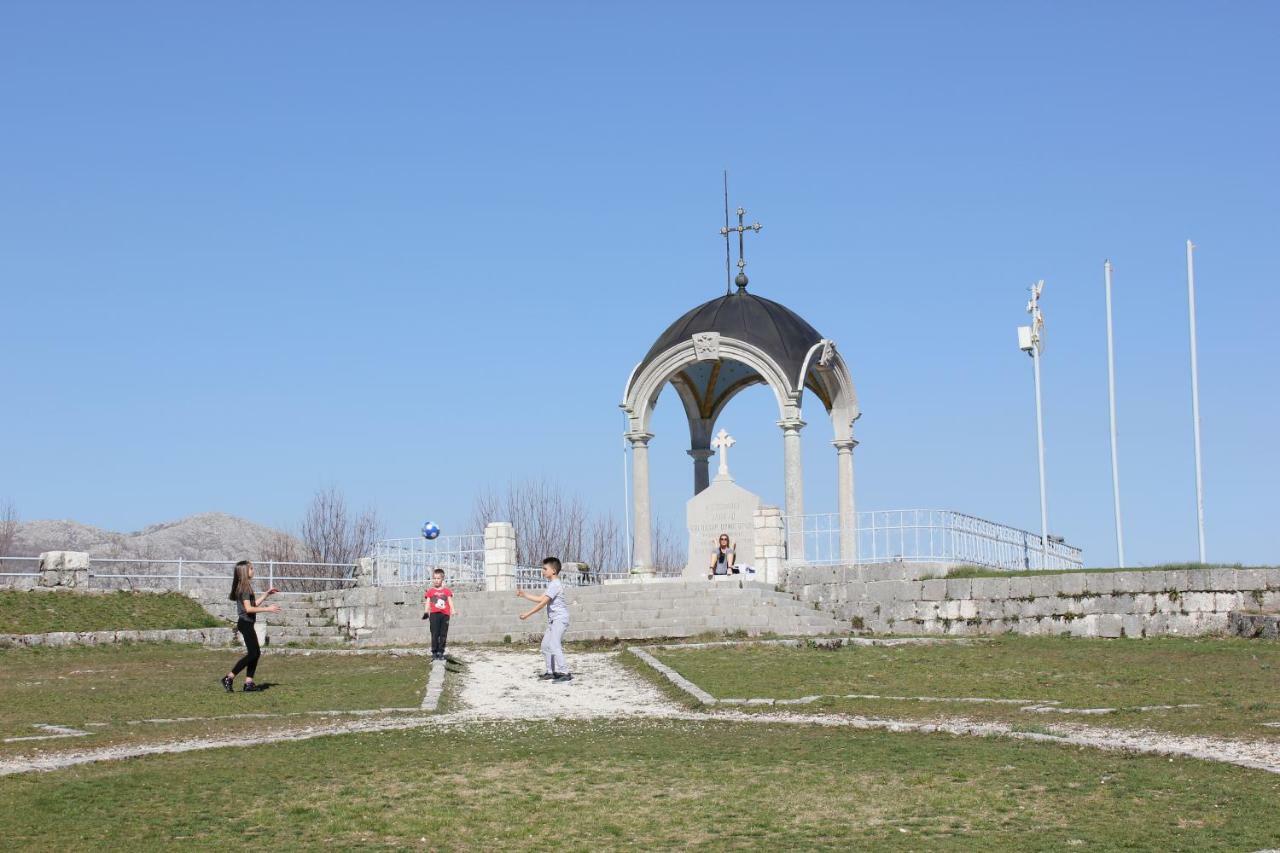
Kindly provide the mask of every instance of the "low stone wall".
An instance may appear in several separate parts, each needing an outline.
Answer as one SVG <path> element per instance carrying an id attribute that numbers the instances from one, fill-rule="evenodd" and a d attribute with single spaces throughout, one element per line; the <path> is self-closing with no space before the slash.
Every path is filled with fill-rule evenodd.
<path id="1" fill-rule="evenodd" d="M 93 646 L 139 642 L 167 642 L 203 645 L 213 647 L 226 647 L 238 642 L 233 629 L 224 627 L 212 628 L 160 630 L 130 630 L 75 632 L 55 632 L 39 634 L 0 634 L 0 648 Z"/>
<path id="2" fill-rule="evenodd" d="M 869 631 L 905 634 L 990 634 L 1065 635 L 1096 637 L 1226 634 L 1231 612 L 1245 610 L 1280 612 L 1280 569 L 1213 569 L 1047 574 L 1035 576 L 956 579 L 937 578 L 938 567 L 903 564 L 871 567 L 804 567 L 789 572 L 784 585 L 789 592 Z"/>
<path id="3" fill-rule="evenodd" d="M 1249 638 L 1280 639 L 1280 614 L 1271 614 L 1243 611 L 1231 612 L 1228 621 L 1228 632 L 1233 636 Z"/>

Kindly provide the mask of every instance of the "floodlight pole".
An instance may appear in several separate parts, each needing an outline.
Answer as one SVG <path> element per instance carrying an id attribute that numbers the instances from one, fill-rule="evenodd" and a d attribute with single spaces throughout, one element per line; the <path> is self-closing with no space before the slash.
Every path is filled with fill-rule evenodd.
<path id="1" fill-rule="evenodd" d="M 1190 348 L 1192 400 L 1195 467 L 1199 563 L 1206 563 L 1206 557 L 1201 450 L 1201 438 L 1199 404 L 1196 313 L 1195 297 L 1193 245 L 1192 240 L 1186 240 L 1186 247 L 1189 314 Z"/>
<path id="2" fill-rule="evenodd" d="M 1125 567 L 1118 464 L 1117 423 L 1112 315 L 1112 266 L 1108 259 L 1104 264 L 1104 274 L 1106 301 L 1106 311 L 1109 401 L 1110 411 L 1111 461 L 1112 471 L 1114 512 L 1118 565 L 1119 569 Z"/>
<path id="3" fill-rule="evenodd" d="M 1041 519 L 1041 539 L 1042 569 L 1047 569 L 1048 536 L 1046 487 L 1040 369 L 1040 356 L 1042 348 L 1043 317 L 1039 307 L 1039 299 L 1044 283 L 1043 279 L 1030 288 L 1031 296 L 1026 309 L 1032 318 L 1031 326 L 1020 328 L 1020 348 L 1032 357 L 1035 392 Z"/>

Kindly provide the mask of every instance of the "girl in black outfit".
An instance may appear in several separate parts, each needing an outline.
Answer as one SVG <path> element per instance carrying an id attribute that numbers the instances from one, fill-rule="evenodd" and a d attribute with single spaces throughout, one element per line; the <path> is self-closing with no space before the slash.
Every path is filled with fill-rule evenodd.
<path id="1" fill-rule="evenodd" d="M 247 671 L 243 689 L 245 693 L 260 690 L 253 681 L 260 654 L 260 648 L 255 628 L 256 614 L 260 612 L 279 613 L 281 608 L 276 605 L 262 606 L 265 601 L 280 590 L 273 587 L 259 600 L 255 596 L 252 584 L 254 570 L 251 561 L 241 560 L 235 566 L 232 586 L 229 599 L 236 602 L 238 618 L 236 628 L 245 641 L 246 653 L 236 663 L 230 672 L 220 681 L 227 692 L 233 692 L 234 677 L 242 670 Z"/>

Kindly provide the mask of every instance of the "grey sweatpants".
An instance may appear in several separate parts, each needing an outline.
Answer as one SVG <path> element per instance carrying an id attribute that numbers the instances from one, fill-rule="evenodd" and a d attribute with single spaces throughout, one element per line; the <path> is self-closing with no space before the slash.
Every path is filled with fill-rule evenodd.
<path id="1" fill-rule="evenodd" d="M 546 671 L 557 674 L 569 672 L 562 644 L 563 638 L 569 624 L 567 619 L 549 620 L 541 645 L 541 649 L 546 662 Z"/>

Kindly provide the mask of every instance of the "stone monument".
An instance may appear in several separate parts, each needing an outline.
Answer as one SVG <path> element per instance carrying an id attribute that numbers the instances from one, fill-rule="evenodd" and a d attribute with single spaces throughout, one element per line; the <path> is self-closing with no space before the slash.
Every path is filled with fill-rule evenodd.
<path id="1" fill-rule="evenodd" d="M 689 554 L 684 574 L 688 578 L 705 577 L 709 572 L 712 554 L 721 533 L 727 533 L 735 549 L 736 562 L 739 567 L 753 563 L 754 543 L 754 514 L 761 504 L 759 496 L 736 484 L 730 474 L 727 457 L 728 450 L 737 442 L 722 428 L 710 445 L 719 453 L 719 467 L 717 475 L 709 485 L 687 502 L 687 525 L 689 533 Z"/>

